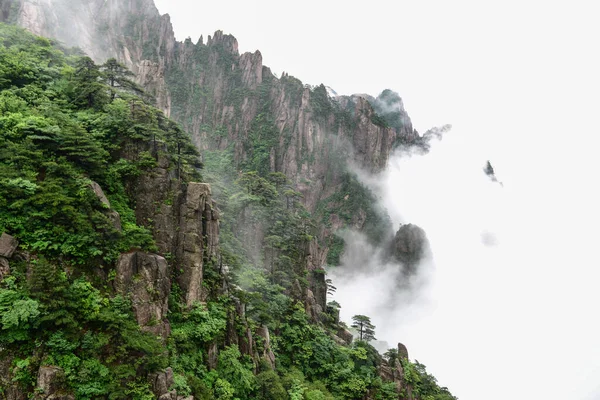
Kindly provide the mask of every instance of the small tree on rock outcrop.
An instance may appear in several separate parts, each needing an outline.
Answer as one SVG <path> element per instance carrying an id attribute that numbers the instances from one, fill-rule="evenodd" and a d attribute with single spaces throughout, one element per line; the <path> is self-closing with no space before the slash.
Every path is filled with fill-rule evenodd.
<path id="1" fill-rule="evenodd" d="M 359 331 L 359 337 L 361 341 L 367 341 L 376 340 L 375 336 L 375 326 L 371 324 L 370 318 L 364 315 L 356 315 L 352 317 L 353 323 L 351 326 Z"/>

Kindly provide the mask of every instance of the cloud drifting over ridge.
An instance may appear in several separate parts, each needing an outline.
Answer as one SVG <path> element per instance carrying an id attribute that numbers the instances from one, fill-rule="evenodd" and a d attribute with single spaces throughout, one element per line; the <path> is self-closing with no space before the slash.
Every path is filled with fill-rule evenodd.
<path id="1" fill-rule="evenodd" d="M 425 157 L 397 153 L 384 173 L 376 177 L 363 176 L 363 181 L 377 192 L 397 228 L 399 223 L 414 223 L 425 229 L 431 244 L 434 262 L 422 291 L 407 297 L 390 295 L 394 269 L 364 261 L 362 275 L 344 275 L 344 265 L 331 273 L 338 290 L 335 297 L 342 305 L 342 319 L 348 322 L 353 314 L 361 313 L 372 316 L 378 338 L 387 341 L 392 346 L 399 341 L 408 346 L 410 356 L 426 364 L 431 372 L 461 400 L 514 398 L 579 399 L 593 398 L 600 375 L 600 347 L 596 343 L 600 330 L 595 322 L 596 306 L 600 302 L 593 283 L 599 274 L 591 267 L 592 255 L 585 245 L 591 238 L 576 236 L 588 232 L 576 229 L 581 223 L 568 200 L 571 187 L 554 174 L 555 180 L 541 176 L 517 158 L 512 160 L 510 180 L 503 179 L 502 168 L 497 168 L 498 178 L 504 182 L 504 187 L 490 180 L 482 171 L 488 156 L 467 133 L 455 129 L 434 145 Z M 375 252 L 357 240 L 349 240 L 354 252 Z M 551 175 L 556 167 L 548 166 L 544 171 Z M 523 168 L 522 174 L 516 176 L 517 167 Z"/>

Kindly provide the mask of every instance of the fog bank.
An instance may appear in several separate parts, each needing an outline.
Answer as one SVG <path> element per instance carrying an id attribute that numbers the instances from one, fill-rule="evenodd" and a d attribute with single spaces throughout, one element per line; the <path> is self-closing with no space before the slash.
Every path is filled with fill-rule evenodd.
<path id="1" fill-rule="evenodd" d="M 488 155 L 466 131 L 456 128 L 432 145 L 430 153 L 423 156 L 396 152 L 385 172 L 376 177 L 361 175 L 363 181 L 377 193 L 397 228 L 400 223 L 413 223 L 425 228 L 434 257 L 423 270 L 421 291 L 403 294 L 395 293 L 393 285 L 398 269 L 377 262 L 376 249 L 371 249 L 355 235 L 347 235 L 349 257 L 342 258 L 345 264 L 329 273 L 338 289 L 334 299 L 342 305 L 341 318 L 349 323 L 353 314 L 364 314 L 372 317 L 378 339 L 387 341 L 391 346 L 400 341 L 408 347 L 410 356 L 427 365 L 429 370 L 461 400 L 518 398 L 575 399 L 593 398 L 600 375 L 600 347 L 595 343 L 600 331 L 594 317 L 600 298 L 595 288 L 598 274 L 588 231 L 583 229 L 587 221 L 579 219 L 577 207 L 576 188 L 554 175 L 548 186 L 548 176 L 531 172 L 532 161 L 523 164 L 518 157 L 502 159 L 498 165 L 491 161 L 503 186 L 489 179 L 483 170 Z M 503 176 L 502 162 L 508 161 L 507 176 Z M 546 173 L 551 174 L 555 167 L 545 166 Z M 522 175 L 514 174 L 522 167 Z M 587 218 L 593 217 L 588 208 Z"/>

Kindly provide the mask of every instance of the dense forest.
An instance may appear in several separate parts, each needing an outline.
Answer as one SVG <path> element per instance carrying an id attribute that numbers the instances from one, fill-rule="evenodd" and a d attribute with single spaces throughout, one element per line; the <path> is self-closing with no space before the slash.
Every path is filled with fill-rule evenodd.
<path id="1" fill-rule="evenodd" d="M 394 347 L 381 356 L 369 342 L 377 333 L 367 316 L 357 316 L 352 327 L 339 320 L 339 304 L 331 302 L 317 306 L 335 289 L 322 268 L 307 269 L 307 248 L 314 244 L 318 220 L 299 201 L 301 195 L 284 174 L 264 168 L 269 158 L 256 151 L 243 170 L 236 169 L 227 150 L 207 153 L 202 160 L 188 133 L 152 105 L 154 100 L 135 84 L 131 73 L 113 58 L 99 65 L 77 49 L 70 49 L 11 25 L 0 24 L 0 234 L 17 248 L 0 256 L 0 398 L 109 399 L 405 399 L 446 400 L 455 399 L 424 367 Z M 203 208 L 194 214 L 201 232 L 196 245 L 189 244 L 178 221 L 182 221 L 193 194 L 202 189 Z M 192 297 L 190 257 L 200 257 L 199 295 Z M 247 245 L 256 229 L 264 230 L 265 245 Z M 256 136 L 270 129 L 271 121 L 255 120 Z M 165 311 L 149 318 L 141 312 L 155 306 Z M 162 275 L 147 276 L 151 262 Z M 128 271 L 125 265 L 133 256 L 135 265 Z M 220 202 L 209 199 L 212 190 Z"/>

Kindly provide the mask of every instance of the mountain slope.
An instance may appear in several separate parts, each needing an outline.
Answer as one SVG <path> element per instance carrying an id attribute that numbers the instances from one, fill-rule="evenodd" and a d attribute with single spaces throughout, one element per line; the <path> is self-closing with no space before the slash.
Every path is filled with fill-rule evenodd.
<path id="1" fill-rule="evenodd" d="M 339 336 L 347 335 L 326 299 L 327 286 L 322 268 L 336 228 L 347 225 L 370 232 L 373 240 L 391 239 L 391 228 L 374 206 L 374 199 L 346 169 L 345 157 L 374 172 L 383 167 L 397 138 L 416 135 L 408 125 L 394 126 L 374 112 L 370 102 L 360 97 L 331 101 L 324 86 L 309 89 L 287 74 L 277 79 L 262 64 L 260 53 L 238 55 L 236 39 L 218 32 L 205 44 L 175 43 L 168 17 L 162 17 L 146 2 L 128 1 L 122 9 L 109 0 L 101 4 L 89 1 L 64 10 L 93 19 L 96 34 L 102 25 L 107 40 L 86 39 L 93 55 L 116 54 L 138 73 L 138 81 L 157 96 L 156 103 L 182 124 L 204 156 L 206 178 L 211 181 L 222 212 L 215 207 L 209 186 L 190 181 L 199 177 L 194 152 L 182 131 L 159 113 L 128 94 L 110 95 L 115 89 L 97 86 L 84 98 L 79 98 L 68 75 L 51 75 L 46 82 L 20 82 L 11 71 L 4 75 L 7 89 L 44 91 L 48 81 L 60 95 L 41 102 L 76 118 L 74 132 L 97 132 L 97 121 L 104 121 L 106 155 L 98 147 L 99 143 L 85 144 L 78 140 L 69 148 L 95 148 L 102 158 L 96 168 L 112 167 L 122 175 L 121 190 L 99 172 L 97 179 L 79 157 L 70 161 L 84 175 L 67 177 L 67 182 L 96 178 L 89 184 L 106 209 L 104 217 L 117 233 L 90 232 L 90 242 L 113 239 L 98 250 L 102 254 L 55 253 L 56 248 L 70 249 L 60 237 L 46 245 L 28 241 L 29 230 L 8 223 L 1 228 L 20 240 L 22 253 L 17 261 L 27 272 L 31 258 L 44 257 L 56 272 L 79 265 L 63 284 L 72 289 L 77 275 L 89 281 L 115 279 L 103 302 L 110 302 L 115 293 L 132 299 L 131 316 L 143 330 L 170 339 L 168 363 L 176 373 L 158 373 L 165 361 L 126 377 L 110 376 L 123 387 L 138 382 L 140 394 L 149 388 L 144 380 L 147 373 L 155 373 L 154 395 L 166 394 L 158 381 L 167 380 L 182 393 L 201 397 L 233 393 L 242 398 L 256 395 L 259 386 L 265 398 L 284 398 L 295 390 L 342 398 L 398 396 L 397 388 L 412 388 L 400 396 L 418 396 L 419 383 L 411 381 L 410 364 L 395 363 L 396 355 L 389 359 L 395 374 L 367 343 L 358 342 L 349 348 Z M 60 8 L 47 9 L 49 2 L 14 4 L 5 17 L 42 31 L 61 19 Z M 66 375 L 68 387 L 84 399 L 65 360 L 45 352 L 20 359 L 30 363 L 29 373 L 46 363 L 58 364 Z M 40 131 L 24 131 L 15 147 L 48 134 L 46 127 L 62 126 L 45 120 Z M 27 46 L 14 36 L 4 43 L 8 61 L 14 48 Z M 57 65 L 66 72 L 71 59 L 55 61 L 35 59 L 32 64 Z M 126 216 L 132 234 L 118 235 L 117 219 Z M 69 157 L 60 138 L 58 147 L 48 147 L 51 157 Z M 32 374 L 21 383 L 30 391 L 36 378 Z M 27 295 L 29 281 L 17 281 L 23 297 Z M 272 367 L 276 359 L 280 374 L 272 375 L 261 359 Z M 84 349 L 76 347 L 69 351 L 81 361 Z M 24 186 L 22 196 L 28 197 L 28 182 L 7 182 Z M 22 110 L 38 110 L 38 103 L 25 103 Z M 281 397 L 265 394 L 280 388 L 285 388 Z M 129 236 L 142 242 L 118 244 Z M 108 204 L 102 202 L 102 188 L 108 191 Z M 39 327 L 31 327 L 30 336 L 37 337 Z M 39 217 L 29 211 L 16 213 L 28 216 Z M 43 385 L 41 368 L 36 385 Z M 39 232 L 53 235 L 44 225 Z M 83 186 L 70 189 L 90 193 Z M 344 375 L 330 375 L 342 367 Z M 96 70 L 90 60 L 86 69 Z"/>

